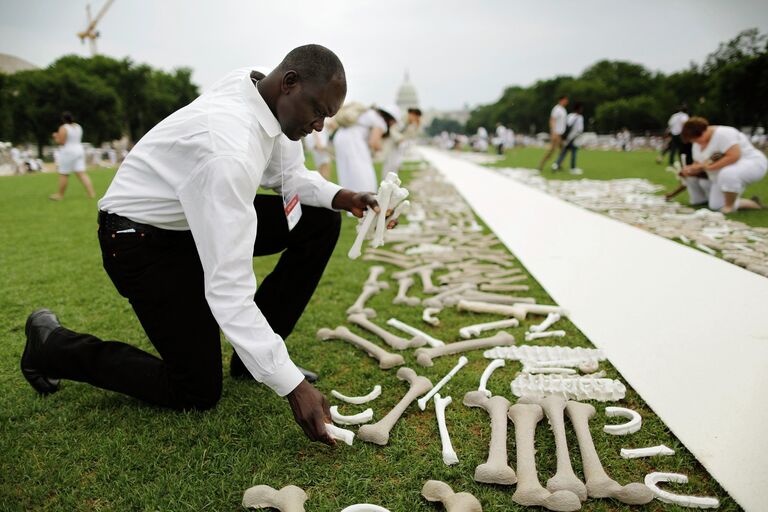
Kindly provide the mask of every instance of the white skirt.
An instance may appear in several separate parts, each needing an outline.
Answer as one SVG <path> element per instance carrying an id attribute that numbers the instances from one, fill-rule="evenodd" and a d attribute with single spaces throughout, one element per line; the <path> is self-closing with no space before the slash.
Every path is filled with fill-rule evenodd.
<path id="1" fill-rule="evenodd" d="M 63 146 L 58 153 L 58 173 L 63 174 L 69 174 L 73 172 L 83 172 L 86 170 L 85 159 L 85 153 L 82 145 L 72 146 L 74 147 Z"/>

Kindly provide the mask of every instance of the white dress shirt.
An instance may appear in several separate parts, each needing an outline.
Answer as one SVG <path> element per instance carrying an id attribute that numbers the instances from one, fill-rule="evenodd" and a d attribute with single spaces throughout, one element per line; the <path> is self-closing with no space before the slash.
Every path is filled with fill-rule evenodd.
<path id="1" fill-rule="evenodd" d="M 230 73 L 190 104 L 169 116 L 147 133 L 130 152 L 120 167 L 106 194 L 99 202 L 99 209 L 139 222 L 170 230 L 191 230 L 203 266 L 205 295 L 213 316 L 251 374 L 281 396 L 288 394 L 303 380 L 303 376 L 290 358 L 283 340 L 272 329 L 254 301 L 257 284 L 253 269 L 253 252 L 257 229 L 257 217 L 253 202 L 259 186 L 279 191 L 283 189 L 298 192 L 302 204 L 329 208 L 340 187 L 327 181 L 319 173 L 306 170 L 301 142 L 289 140 L 250 78 L 250 68 L 243 68 Z"/>

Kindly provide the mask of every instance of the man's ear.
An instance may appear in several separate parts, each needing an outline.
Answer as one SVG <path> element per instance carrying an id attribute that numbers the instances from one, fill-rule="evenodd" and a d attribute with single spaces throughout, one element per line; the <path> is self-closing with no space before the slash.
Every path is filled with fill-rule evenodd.
<path id="1" fill-rule="evenodd" d="M 300 81 L 297 72 L 290 70 L 285 72 L 282 78 L 281 89 L 284 94 L 288 94 L 295 91 L 299 86 Z"/>

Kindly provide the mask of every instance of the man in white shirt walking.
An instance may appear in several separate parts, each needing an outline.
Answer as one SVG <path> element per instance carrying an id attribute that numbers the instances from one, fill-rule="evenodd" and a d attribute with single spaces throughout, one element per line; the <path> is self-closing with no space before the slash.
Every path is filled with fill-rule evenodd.
<path id="1" fill-rule="evenodd" d="M 553 171 L 559 170 L 563 160 L 568 152 L 571 151 L 571 161 L 570 172 L 573 174 L 580 174 L 581 170 L 576 167 L 576 160 L 578 148 L 577 142 L 578 138 L 584 131 L 584 119 L 582 113 L 583 108 L 581 102 L 575 102 L 573 111 L 567 115 L 566 124 L 566 130 L 563 134 L 564 142 L 564 146 L 560 153 L 556 162 L 553 166 Z"/>
<path id="2" fill-rule="evenodd" d="M 562 95 L 559 99 L 557 104 L 552 108 L 549 120 L 550 139 L 551 143 L 549 149 L 542 159 L 539 166 L 539 170 L 542 171 L 546 163 L 556 150 L 559 151 L 562 147 L 562 136 L 566 129 L 566 120 L 567 112 L 565 108 L 568 104 L 569 100 L 567 95 Z"/>
<path id="3" fill-rule="evenodd" d="M 291 359 L 283 340 L 289 335 L 315 290 L 341 230 L 338 209 L 361 215 L 366 208 L 379 209 L 372 195 L 343 189 L 304 167 L 300 138 L 323 127 L 325 118 L 333 116 L 342 105 L 347 90 L 344 69 L 336 54 L 317 44 L 292 49 L 276 69 L 265 76 L 248 68 L 233 71 L 190 104 L 163 120 L 140 140 L 124 161 L 99 206 L 99 235 L 104 266 L 120 294 L 128 298 L 149 339 L 160 354 L 160 358 L 121 342 L 103 340 L 63 328 L 50 310 L 38 310 L 29 316 L 26 327 L 27 343 L 21 362 L 22 373 L 39 394 L 56 392 L 60 379 L 76 380 L 135 397 L 153 404 L 176 409 L 209 409 L 219 401 L 222 389 L 222 367 L 219 328 L 234 347 L 231 371 L 234 376 L 251 376 L 287 398 L 297 422 L 311 440 L 334 444 L 324 428 L 330 417 L 327 399 L 311 385 Z M 257 289 L 251 258 L 283 251 L 279 262 Z M 280 195 L 255 195 L 259 185 L 277 191 Z"/>

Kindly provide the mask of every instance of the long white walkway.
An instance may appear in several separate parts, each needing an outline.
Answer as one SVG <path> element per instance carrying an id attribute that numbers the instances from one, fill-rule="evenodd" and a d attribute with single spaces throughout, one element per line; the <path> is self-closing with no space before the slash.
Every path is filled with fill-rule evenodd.
<path id="1" fill-rule="evenodd" d="M 568 309 L 573 322 L 607 357 L 636 391 L 737 502 L 747 510 L 766 510 L 768 503 L 768 279 L 695 250 L 575 206 L 504 177 L 488 169 L 458 159 L 434 149 L 421 148 L 422 156 L 447 177 L 500 239 L 515 254 L 558 304 Z"/>

